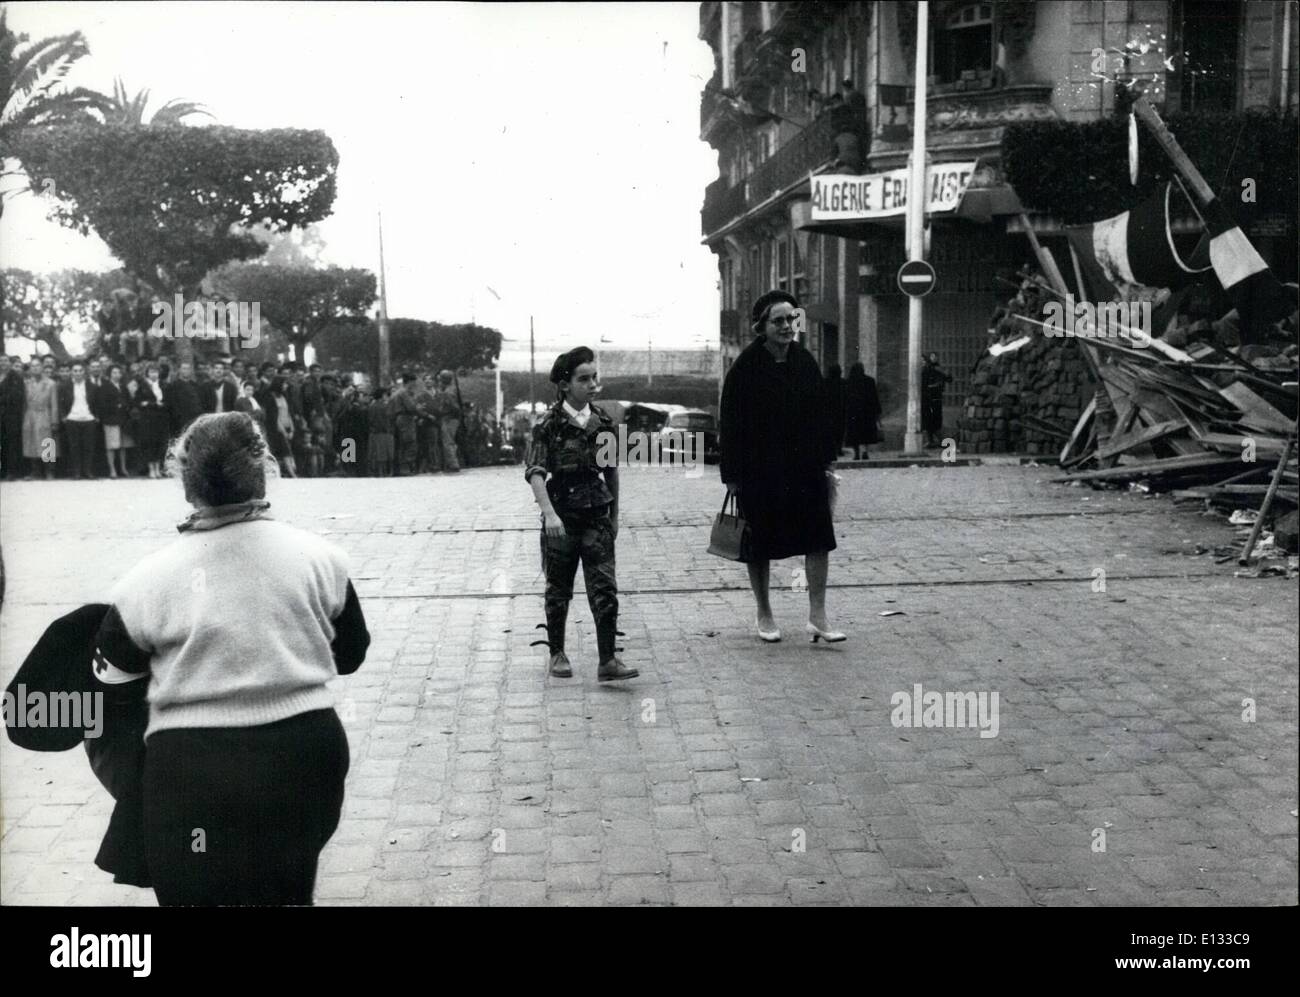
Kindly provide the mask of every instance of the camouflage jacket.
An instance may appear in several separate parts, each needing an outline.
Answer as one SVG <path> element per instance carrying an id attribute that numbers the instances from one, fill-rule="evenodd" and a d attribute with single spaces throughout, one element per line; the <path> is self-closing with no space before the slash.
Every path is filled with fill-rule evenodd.
<path id="1" fill-rule="evenodd" d="M 557 403 L 543 416 L 534 429 L 526 463 L 525 477 L 529 482 L 536 473 L 547 475 L 547 491 L 557 512 L 590 508 L 612 503 L 614 498 L 597 457 L 603 443 L 612 454 L 613 419 L 596 405 L 591 405 L 592 414 L 585 428 L 580 427 L 567 416 L 561 403 Z"/>

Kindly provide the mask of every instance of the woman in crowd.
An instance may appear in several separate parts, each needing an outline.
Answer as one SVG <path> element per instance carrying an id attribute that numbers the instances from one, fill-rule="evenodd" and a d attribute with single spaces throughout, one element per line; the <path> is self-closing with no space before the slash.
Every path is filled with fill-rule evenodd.
<path id="1" fill-rule="evenodd" d="M 111 607 L 97 636 L 96 678 L 107 686 L 147 680 L 149 712 L 144 769 L 144 843 L 149 871 L 161 905 L 305 905 L 311 903 L 319 854 L 340 821 L 349 748 L 327 682 L 357 669 L 364 659 L 369 637 L 343 552 L 316 536 L 270 519 L 265 498 L 267 473 L 274 468 L 263 436 L 247 412 L 200 415 L 175 443 L 172 459 L 194 513 L 178 527 L 182 536 L 135 566 L 112 588 Z M 256 591 L 256 601 L 229 598 L 240 591 Z M 193 848 L 201 831 L 203 849 Z"/>
<path id="2" fill-rule="evenodd" d="M 43 466 L 45 479 L 53 479 L 54 464 L 58 454 L 54 435 L 59 424 L 58 392 L 56 382 L 50 375 L 52 361 L 48 364 L 33 359 L 29 378 L 25 383 L 25 407 L 22 427 L 22 455 L 29 463 L 30 471 L 24 480 L 29 480 L 38 473 L 37 469 Z"/>
<path id="3" fill-rule="evenodd" d="M 259 429 L 266 435 L 266 413 L 256 396 L 258 386 L 256 382 L 251 380 L 245 380 L 241 387 L 242 395 L 236 399 L 234 404 L 235 410 L 249 414 L 258 425 Z"/>
<path id="4" fill-rule="evenodd" d="M 541 547 L 546 583 L 544 601 L 551 676 L 572 677 L 572 668 L 565 651 L 566 621 L 578 564 L 582 562 L 584 581 L 597 635 L 599 660 L 596 679 L 600 682 L 636 678 L 638 670 L 624 665 L 616 654 L 618 603 L 615 573 L 615 543 L 618 527 L 618 469 L 597 460 L 604 438 L 613 435 L 613 420 L 591 402 L 599 390 L 594 354 L 588 347 L 578 347 L 556 358 L 549 379 L 557 388 L 557 401 L 536 426 L 524 476 L 542 513 Z"/>
<path id="5" fill-rule="evenodd" d="M 724 381 L 721 405 L 721 476 L 751 529 L 751 558 L 746 566 L 756 605 L 756 627 L 761 640 L 774 643 L 782 638 L 769 601 L 770 561 L 804 554 L 810 606 L 806 630 L 813 640 L 843 641 L 846 635 L 832 629 L 826 614 L 825 599 L 829 554 L 836 546 L 831 514 L 832 464 L 838 455 L 824 381 L 811 354 L 795 341 L 796 297 L 776 289 L 758 298 L 750 313 L 756 338 L 735 360 Z"/>
<path id="6" fill-rule="evenodd" d="M 291 478 L 297 476 L 296 463 L 293 451 L 293 444 L 296 428 L 289 401 L 286 394 L 287 380 L 281 376 L 272 380 L 266 419 L 270 437 L 272 453 L 278 462 L 283 475 Z"/>
<path id="7" fill-rule="evenodd" d="M 95 414 L 101 424 L 104 437 L 109 477 L 116 478 L 120 467 L 120 477 L 128 477 L 123 426 L 127 419 L 128 399 L 122 380 L 123 371 L 120 365 L 114 364 L 109 367 L 107 378 L 95 393 Z"/>
<path id="8" fill-rule="evenodd" d="M 864 366 L 859 362 L 851 366 L 845 391 L 846 429 L 845 442 L 853 449 L 855 460 L 869 457 L 868 447 L 881 441 L 879 426 L 881 408 L 875 380 L 866 374 Z"/>
<path id="9" fill-rule="evenodd" d="M 162 478 L 161 464 L 165 456 L 168 435 L 168 413 L 164 399 L 164 390 L 160 380 L 160 367 L 156 364 L 150 363 L 145 366 L 145 380 L 140 386 L 136 401 L 136 410 L 139 415 L 137 440 L 143 459 L 147 464 L 149 478 Z"/>

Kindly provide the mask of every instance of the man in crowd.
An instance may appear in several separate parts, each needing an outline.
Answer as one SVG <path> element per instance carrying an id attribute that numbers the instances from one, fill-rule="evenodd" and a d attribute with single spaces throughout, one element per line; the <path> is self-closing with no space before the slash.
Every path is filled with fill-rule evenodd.
<path id="1" fill-rule="evenodd" d="M 454 384 L 454 376 L 451 370 L 442 370 L 439 375 L 439 389 L 434 397 L 432 409 L 438 419 L 443 470 L 450 473 L 460 472 L 460 460 L 457 448 L 456 438 L 462 415 Z"/>
<path id="2" fill-rule="evenodd" d="M 210 367 L 212 377 L 200 386 L 202 406 L 205 413 L 223 413 L 233 411 L 240 392 L 239 386 L 231 370 L 227 369 L 223 361 L 217 360 Z"/>
<path id="3" fill-rule="evenodd" d="M 194 364 L 190 361 L 180 361 L 178 368 L 178 376 L 169 378 L 164 386 L 164 406 L 168 413 L 169 434 L 175 438 L 196 418 L 204 412 L 202 400 L 194 376 Z"/>
<path id="4" fill-rule="evenodd" d="M 25 408 L 25 387 L 21 364 L 17 357 L 7 356 L 0 359 L 0 451 L 0 471 L 7 480 L 18 480 L 23 476 L 22 431 Z"/>
<path id="5" fill-rule="evenodd" d="M 68 476 L 78 480 L 94 478 L 95 437 L 98 433 L 98 423 L 92 411 L 93 391 L 86 377 L 86 366 L 78 361 L 72 365 L 70 380 L 59 384 L 59 409 L 69 457 Z"/>

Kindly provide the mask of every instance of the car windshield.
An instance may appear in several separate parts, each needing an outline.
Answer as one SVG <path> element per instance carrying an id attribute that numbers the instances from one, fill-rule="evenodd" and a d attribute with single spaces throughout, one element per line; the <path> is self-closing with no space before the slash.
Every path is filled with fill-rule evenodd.
<path id="1" fill-rule="evenodd" d="M 684 429 L 696 431 L 712 430 L 716 428 L 714 417 L 705 413 L 683 413 L 671 415 L 667 424 L 669 428 Z"/>

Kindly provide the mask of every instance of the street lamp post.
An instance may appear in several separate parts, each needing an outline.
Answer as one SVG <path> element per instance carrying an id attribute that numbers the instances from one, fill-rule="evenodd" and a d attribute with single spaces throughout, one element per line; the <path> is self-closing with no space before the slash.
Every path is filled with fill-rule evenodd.
<path id="1" fill-rule="evenodd" d="M 926 148 L 926 67 L 928 36 L 928 0 L 919 0 L 917 7 L 917 28 L 912 160 L 909 179 L 907 221 L 909 261 L 924 260 L 924 227 Z M 922 331 L 922 298 L 918 295 L 909 296 L 907 425 L 904 441 L 904 453 L 910 456 L 923 454 L 923 438 L 921 430 L 920 367 Z"/>

